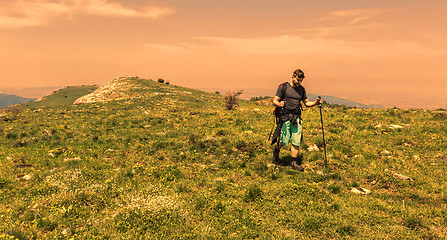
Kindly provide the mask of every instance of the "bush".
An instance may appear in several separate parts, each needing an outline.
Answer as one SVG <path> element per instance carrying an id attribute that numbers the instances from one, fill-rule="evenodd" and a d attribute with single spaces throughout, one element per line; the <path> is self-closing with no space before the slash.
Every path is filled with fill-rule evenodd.
<path id="1" fill-rule="evenodd" d="M 232 91 L 228 92 L 224 97 L 224 101 L 226 109 L 229 110 L 233 110 L 237 105 L 238 107 L 239 97 L 242 93 L 242 90 L 237 92 Z"/>
<path id="2" fill-rule="evenodd" d="M 413 230 L 423 227 L 423 224 L 421 218 L 415 215 L 410 215 L 412 216 L 408 216 L 405 220 L 404 218 L 404 225 L 408 228 L 412 229 Z"/>
<path id="3" fill-rule="evenodd" d="M 18 117 L 18 116 L 22 110 L 20 106 L 16 105 L 12 105 L 14 106 L 10 106 L 3 110 L 4 114 L 3 119 L 4 117 L 4 121 L 12 121 L 17 119 Z"/>
<path id="4" fill-rule="evenodd" d="M 249 100 L 252 101 L 258 101 L 268 99 L 273 97 L 267 96 L 259 96 L 257 97 L 253 97 Z"/>
<path id="5" fill-rule="evenodd" d="M 247 190 L 244 197 L 244 201 L 247 202 L 254 201 L 260 198 L 262 198 L 262 190 L 258 187 L 260 186 L 252 185 L 247 189 Z"/>
<path id="6" fill-rule="evenodd" d="M 164 83 L 166 81 L 164 79 L 160 78 L 158 79 L 158 83 Z"/>

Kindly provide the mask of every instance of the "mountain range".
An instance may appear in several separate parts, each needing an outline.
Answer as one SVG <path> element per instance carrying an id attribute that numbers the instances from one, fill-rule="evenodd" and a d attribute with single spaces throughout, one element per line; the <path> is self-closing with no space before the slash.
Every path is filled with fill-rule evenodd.
<path id="1" fill-rule="evenodd" d="M 347 99 L 342 98 L 334 96 L 323 95 L 312 93 L 308 93 L 308 96 L 311 101 L 315 100 L 320 95 L 324 101 L 331 104 L 344 105 L 348 107 L 354 107 L 367 109 L 378 108 L 384 108 L 384 106 L 382 105 L 371 104 L 371 105 L 361 103 Z M 275 91 L 271 89 L 251 88 L 244 88 L 246 89 L 241 89 L 242 93 L 241 98 L 246 100 L 250 99 L 254 97 L 265 97 L 263 96 L 273 97 Z M 205 88 L 204 91 L 213 92 L 218 92 L 224 94 L 230 90 L 226 89 L 210 88 Z"/>
<path id="2" fill-rule="evenodd" d="M 18 104 L 29 102 L 36 100 L 35 98 L 26 98 L 15 95 L 11 95 L 2 93 L 0 93 L 0 109 L 3 108 L 13 105 Z"/>

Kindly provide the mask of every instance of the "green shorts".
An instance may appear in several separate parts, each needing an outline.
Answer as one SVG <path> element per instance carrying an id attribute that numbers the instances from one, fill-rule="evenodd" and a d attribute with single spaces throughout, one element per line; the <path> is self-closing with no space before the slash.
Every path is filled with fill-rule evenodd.
<path id="1" fill-rule="evenodd" d="M 302 121 L 298 120 L 298 125 L 294 126 L 292 122 L 288 121 L 284 122 L 281 129 L 280 142 L 283 145 L 288 145 L 288 144 L 291 138 L 292 145 L 296 146 L 300 146 L 302 141 Z"/>

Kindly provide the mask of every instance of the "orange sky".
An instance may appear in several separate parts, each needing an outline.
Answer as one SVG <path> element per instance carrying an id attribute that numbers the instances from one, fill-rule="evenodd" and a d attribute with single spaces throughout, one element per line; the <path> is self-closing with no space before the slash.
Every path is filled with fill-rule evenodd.
<path id="1" fill-rule="evenodd" d="M 362 1 L 350 0 L 243 0 L 166 0 L 162 1 L 136 0 L 6 0 L 0 2 L 0 89 L 91 84 L 102 84 L 114 78 L 124 76 L 137 76 L 154 79 L 163 78 L 176 85 L 204 89 L 241 89 L 248 88 L 271 89 L 273 95 L 278 84 L 289 80 L 293 70 L 298 67 L 304 70 L 306 78 L 303 84 L 308 92 L 349 98 L 367 103 L 384 104 L 394 106 L 447 107 L 447 67 L 447 29 L 446 2 L 442 0 L 366 0 Z"/>

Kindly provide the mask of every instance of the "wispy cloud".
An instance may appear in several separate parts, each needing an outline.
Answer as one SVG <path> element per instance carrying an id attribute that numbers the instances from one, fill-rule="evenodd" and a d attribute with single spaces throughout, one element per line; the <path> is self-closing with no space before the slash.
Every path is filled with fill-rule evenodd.
<path id="1" fill-rule="evenodd" d="M 186 43 L 178 42 L 180 43 L 172 44 L 164 44 L 152 43 L 146 44 L 143 46 L 147 49 L 154 50 L 169 54 L 181 54 L 179 55 L 186 54 L 191 54 L 196 53 L 203 50 L 207 49 L 203 47 L 195 44 Z"/>
<path id="2" fill-rule="evenodd" d="M 233 38 L 211 37 L 201 37 L 196 39 L 202 43 L 188 44 L 190 43 L 165 44 L 147 44 L 144 46 L 150 49 L 168 54 L 192 54 L 195 56 L 202 54 L 228 54 L 234 56 L 263 56 L 261 57 L 296 56 L 305 57 L 322 56 L 334 59 L 342 58 L 362 60 L 386 58 L 393 56 L 433 55 L 438 52 L 415 43 L 399 41 L 385 41 L 355 42 L 317 38 L 308 39 L 292 35 L 277 36 L 260 38 Z"/>
<path id="3" fill-rule="evenodd" d="M 0 3 L 0 28 L 16 28 L 43 25 L 59 17 L 69 18 L 83 14 L 106 16 L 129 18 L 152 18 L 154 19 L 175 13 L 175 9 L 168 7 L 164 7 L 153 5 L 147 5 L 139 8 L 135 8 L 107 0 L 20 0 L 13 0 L 8 2 Z"/>
<path id="4" fill-rule="evenodd" d="M 322 17 L 317 19 L 317 21 L 327 21 L 342 20 L 346 20 L 348 25 L 352 25 L 361 22 L 371 19 L 383 13 L 391 11 L 390 9 L 380 9 L 375 8 L 371 9 L 353 9 L 345 10 L 333 11 Z"/>

